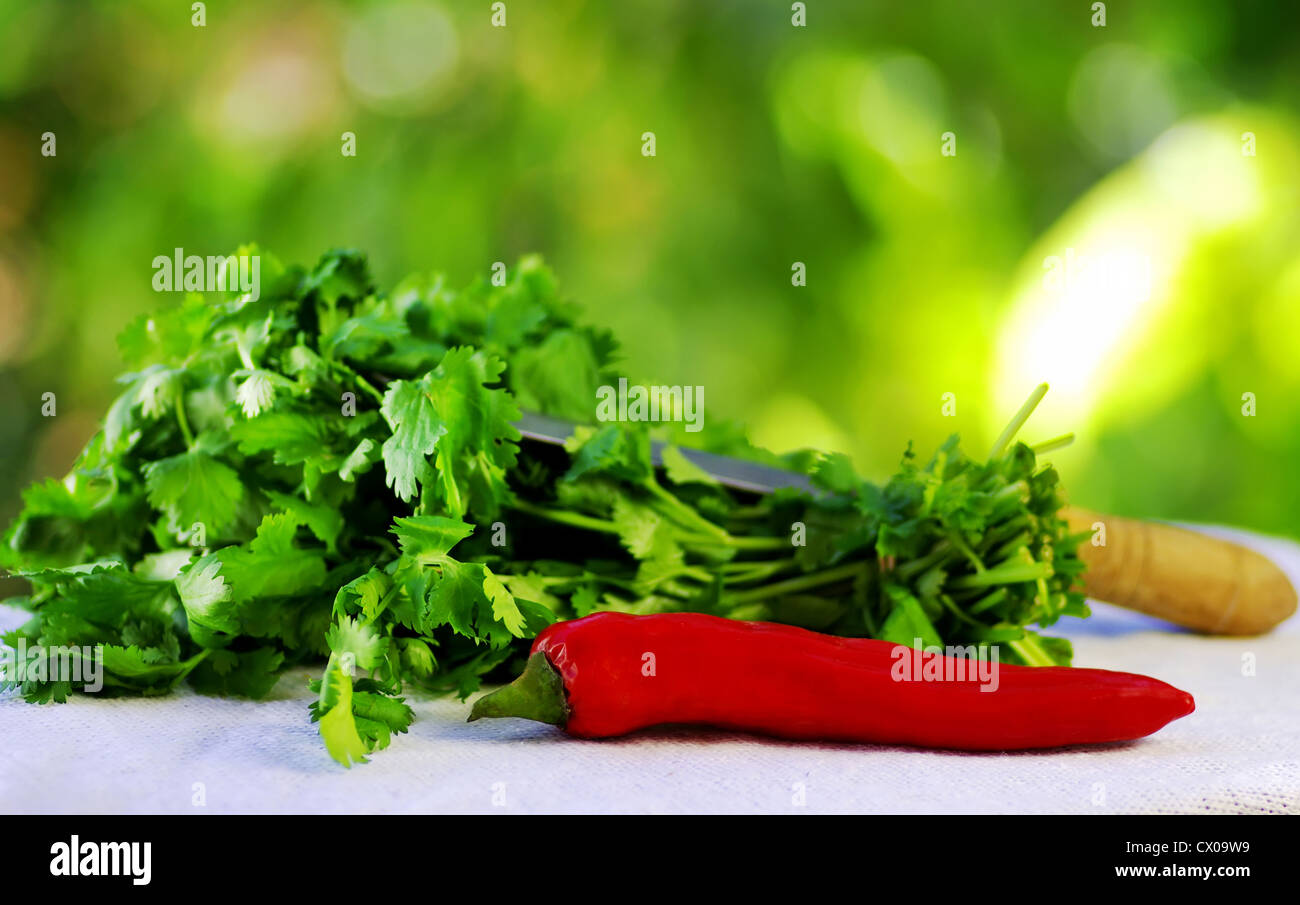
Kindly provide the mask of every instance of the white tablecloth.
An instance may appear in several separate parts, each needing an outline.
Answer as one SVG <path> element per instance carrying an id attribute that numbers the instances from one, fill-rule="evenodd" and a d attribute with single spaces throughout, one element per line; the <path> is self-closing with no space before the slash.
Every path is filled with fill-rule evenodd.
<path id="1" fill-rule="evenodd" d="M 64 705 L 32 706 L 11 694 L 0 697 L 0 811 L 6 813 L 525 812 L 1300 813 L 1300 624 L 1294 618 L 1266 638 L 1211 639 L 1171 630 L 1154 620 L 1098 603 L 1088 621 L 1068 620 L 1058 628 L 1075 641 L 1077 665 L 1150 673 L 1194 694 L 1197 712 L 1138 742 L 1044 753 L 968 754 L 873 746 L 788 743 L 722 732 L 670 729 L 599 742 L 570 739 L 552 727 L 514 719 L 464 723 L 467 706 L 453 699 L 407 696 L 418 717 L 410 732 L 366 764 L 346 770 L 329 760 L 306 713 L 308 671 L 288 672 L 268 701 L 204 698 L 186 689 L 162 699 L 75 699 Z M 1221 531 L 1271 555 L 1300 586 L 1300 544 Z M 22 622 L 20 613 L 0 607 L 0 627 Z M 1254 654 L 1256 675 L 1242 675 L 1245 654 Z"/>

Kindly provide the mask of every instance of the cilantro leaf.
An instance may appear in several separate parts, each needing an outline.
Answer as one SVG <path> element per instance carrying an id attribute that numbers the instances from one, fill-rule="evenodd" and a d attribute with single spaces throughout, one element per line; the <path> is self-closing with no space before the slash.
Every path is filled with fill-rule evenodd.
<path id="1" fill-rule="evenodd" d="M 516 462 L 518 432 L 511 424 L 520 414 L 507 391 L 488 387 L 499 379 L 505 364 L 466 347 L 451 348 L 435 370 L 414 381 L 394 381 L 385 393 L 381 411 L 393 434 L 381 447 L 389 484 L 401 500 L 411 501 L 419 483 L 451 516 L 464 516 L 473 501 L 483 504 L 482 510 L 490 514 L 505 496 L 505 470 Z M 471 482 L 477 482 L 478 500 L 472 500 Z M 427 458 L 436 454 L 433 466 Z"/>
<path id="2" fill-rule="evenodd" d="M 220 574 L 230 589 L 232 601 L 237 604 L 248 603 L 258 598 L 295 596 L 316 589 L 322 584 L 327 572 L 323 551 L 305 549 L 296 545 L 295 538 L 300 522 L 289 514 L 267 515 L 262 519 L 255 536 L 248 544 L 225 547 L 214 554 L 220 564 Z"/>
<path id="3" fill-rule="evenodd" d="M 197 638 L 210 639 L 210 633 L 233 633 L 239 630 L 239 620 L 231 589 L 226 583 L 221 573 L 222 564 L 216 554 L 208 554 L 186 567 L 175 579 L 175 587 L 190 624 L 191 634 Z"/>
<path id="4" fill-rule="evenodd" d="M 143 469 L 150 504 L 166 514 L 174 530 L 185 530 L 196 524 L 201 524 L 218 533 L 233 523 L 244 492 L 244 486 L 235 470 L 207 453 L 197 449 L 149 463 Z"/>

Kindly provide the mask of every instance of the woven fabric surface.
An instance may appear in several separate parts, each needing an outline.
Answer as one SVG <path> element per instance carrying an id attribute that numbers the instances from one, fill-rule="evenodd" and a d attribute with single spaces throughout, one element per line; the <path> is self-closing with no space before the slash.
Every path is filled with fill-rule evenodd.
<path id="1" fill-rule="evenodd" d="M 1097 603 L 1090 620 L 1069 620 L 1054 629 L 1074 640 L 1077 665 L 1147 673 L 1193 693 L 1198 711 L 1142 741 L 1043 753 L 971 754 L 875 746 L 791 743 L 725 732 L 672 728 L 602 742 L 570 739 L 552 727 L 512 719 L 464 723 L 468 706 L 453 699 L 407 695 L 418 717 L 411 730 L 366 764 L 347 770 L 330 761 L 307 715 L 309 670 L 287 672 L 268 701 L 206 698 L 183 688 L 169 698 L 99 699 L 80 696 L 63 705 L 31 706 L 12 694 L 0 696 L 0 811 L 7 813 L 377 813 L 436 812 L 793 813 L 826 812 L 934 813 L 1300 813 L 1300 622 L 1293 618 L 1267 637 L 1219 640 L 1185 633 L 1149 618 Z M 1271 556 L 1300 587 L 1300 544 L 1217 529 L 1202 529 L 1247 543 Z M 20 612 L 0 607 L 0 628 L 23 622 Z"/>

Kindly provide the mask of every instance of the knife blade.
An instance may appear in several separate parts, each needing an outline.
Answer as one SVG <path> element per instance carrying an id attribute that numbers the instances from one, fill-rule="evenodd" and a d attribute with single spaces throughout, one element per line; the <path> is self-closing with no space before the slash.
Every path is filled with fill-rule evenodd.
<path id="1" fill-rule="evenodd" d="M 678 447 L 684 457 L 725 486 L 746 492 L 765 494 L 781 488 L 793 488 L 807 492 L 814 492 L 810 480 L 803 474 L 763 464 L 685 447 Z M 514 425 L 526 439 L 550 445 L 562 446 L 579 426 L 579 422 L 525 410 Z M 656 467 L 661 466 L 664 441 L 651 441 L 652 460 Z"/>

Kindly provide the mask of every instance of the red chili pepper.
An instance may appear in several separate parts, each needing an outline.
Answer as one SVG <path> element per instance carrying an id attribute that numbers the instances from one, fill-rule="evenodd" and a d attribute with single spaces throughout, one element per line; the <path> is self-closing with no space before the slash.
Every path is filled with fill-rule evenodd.
<path id="1" fill-rule="evenodd" d="M 602 613 L 550 626 L 535 639 L 525 672 L 517 681 L 476 700 L 469 718 L 519 716 L 559 725 L 572 735 L 589 738 L 615 736 L 658 724 L 698 724 L 808 740 L 815 739 L 975 750 L 1012 750 L 1119 741 L 1145 736 L 1194 710 L 1192 695 L 1147 676 L 1096 669 L 997 665 L 996 683 L 974 675 L 975 661 L 928 654 L 885 641 L 836 637 L 778 624 L 739 621 L 699 614 L 633 615 Z M 940 668 L 965 679 L 923 680 Z"/>

